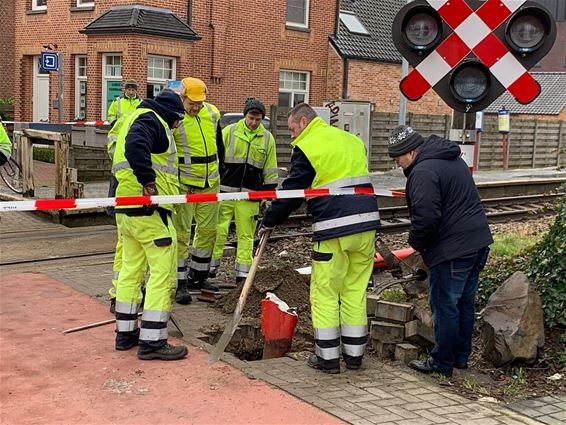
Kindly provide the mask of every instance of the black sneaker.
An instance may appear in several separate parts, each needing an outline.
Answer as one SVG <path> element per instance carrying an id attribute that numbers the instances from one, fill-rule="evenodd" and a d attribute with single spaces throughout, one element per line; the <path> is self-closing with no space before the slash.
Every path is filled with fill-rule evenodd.
<path id="1" fill-rule="evenodd" d="M 145 353 L 140 353 L 138 350 L 138 359 L 143 360 L 152 360 L 156 359 L 161 360 L 178 360 L 184 358 L 188 354 L 188 350 L 186 346 L 175 346 L 167 344 L 158 350 Z"/>
<path id="2" fill-rule="evenodd" d="M 332 374 L 339 374 L 340 372 L 340 368 L 328 368 L 322 367 L 320 363 L 316 354 L 311 354 L 308 359 L 307 361 L 307 365 L 312 368 L 315 369 L 319 370 L 325 373 Z"/>
<path id="3" fill-rule="evenodd" d="M 178 304 L 185 305 L 186 305 L 192 302 L 192 298 L 189 292 L 188 288 L 187 281 L 183 280 L 179 280 L 181 281 L 178 281 L 178 285 L 176 293 L 175 300 Z"/>
<path id="4" fill-rule="evenodd" d="M 116 298 L 114 297 L 110 299 L 110 305 L 109 310 L 111 314 L 115 314 L 116 300 Z"/>

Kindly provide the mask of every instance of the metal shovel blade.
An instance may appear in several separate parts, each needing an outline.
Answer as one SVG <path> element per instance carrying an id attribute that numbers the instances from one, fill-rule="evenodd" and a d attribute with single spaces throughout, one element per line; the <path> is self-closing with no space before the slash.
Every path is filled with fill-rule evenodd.
<path id="1" fill-rule="evenodd" d="M 243 309 L 248 295 L 262 254 L 269 236 L 270 231 L 266 231 L 262 236 L 255 256 L 245 281 L 243 285 L 242 290 L 232 317 L 227 323 L 224 331 L 216 345 L 208 357 L 208 363 L 210 364 L 218 361 L 229 343 L 242 317 Z"/>

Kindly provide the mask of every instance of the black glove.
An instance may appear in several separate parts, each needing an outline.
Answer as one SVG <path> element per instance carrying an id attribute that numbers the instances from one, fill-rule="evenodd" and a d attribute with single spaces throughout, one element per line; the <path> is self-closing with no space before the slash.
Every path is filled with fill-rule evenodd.
<path id="1" fill-rule="evenodd" d="M 155 182 L 151 182 L 143 186 L 143 195 L 146 196 L 156 196 L 158 195 L 158 191 Z M 147 205 L 144 205 L 144 208 L 153 213 L 158 207 L 158 204 L 151 204 Z"/>

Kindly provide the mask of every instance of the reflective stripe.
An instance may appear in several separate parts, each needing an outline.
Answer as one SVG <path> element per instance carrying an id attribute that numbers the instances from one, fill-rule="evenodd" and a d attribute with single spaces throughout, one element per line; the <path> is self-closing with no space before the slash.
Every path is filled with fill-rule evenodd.
<path id="1" fill-rule="evenodd" d="M 246 158 L 235 158 L 231 157 L 233 158 L 226 158 L 224 162 L 226 163 L 224 164 L 244 164 L 246 163 L 260 169 L 262 169 L 265 161 L 261 162 L 256 161 L 248 157 L 246 161 Z"/>
<path id="2" fill-rule="evenodd" d="M 162 322 L 166 322 L 168 321 L 170 316 L 170 312 L 169 311 L 157 310 L 150 310 L 144 309 L 142 319 L 143 321 Z"/>
<path id="3" fill-rule="evenodd" d="M 347 337 L 363 337 L 367 335 L 368 333 L 368 329 L 367 325 L 346 325 L 342 324 L 341 327 L 341 335 Z"/>
<path id="4" fill-rule="evenodd" d="M 118 280 L 119 278 L 119 272 L 115 271 L 114 270 L 113 276 L 113 280 Z"/>
<path id="5" fill-rule="evenodd" d="M 216 113 L 210 105 L 211 104 L 205 103 L 205 107 L 206 106 L 208 111 L 211 116 L 212 123 L 215 130 L 216 131 L 217 126 L 217 122 L 218 118 Z"/>
<path id="6" fill-rule="evenodd" d="M 117 301 L 116 304 L 115 310 L 117 313 L 132 314 L 137 314 L 139 307 L 140 304 L 135 304 Z"/>
<path id="7" fill-rule="evenodd" d="M 120 170 L 126 169 L 130 169 L 130 166 L 128 161 L 123 161 L 113 164 L 112 168 L 112 172 L 115 173 Z"/>
<path id="8" fill-rule="evenodd" d="M 342 352 L 353 357 L 360 357 L 364 355 L 366 345 L 365 343 L 360 345 L 342 344 Z"/>
<path id="9" fill-rule="evenodd" d="M 186 280 L 188 275 L 187 271 L 186 270 L 181 272 L 178 271 L 177 274 L 177 279 L 180 280 Z"/>
<path id="10" fill-rule="evenodd" d="M 148 329 L 141 327 L 140 332 L 139 339 L 143 341 L 154 341 L 163 340 L 168 338 L 168 330 L 166 327 L 161 329 Z"/>
<path id="11" fill-rule="evenodd" d="M 178 259 L 177 262 L 177 267 L 180 268 L 184 268 L 182 267 L 186 268 L 186 259 Z"/>
<path id="12" fill-rule="evenodd" d="M 268 168 L 263 170 L 263 175 L 272 174 L 278 174 L 279 169 L 277 168 Z"/>
<path id="13" fill-rule="evenodd" d="M 238 272 L 242 272 L 248 274 L 246 273 L 250 271 L 251 265 L 249 264 L 243 264 L 236 262 L 235 265 L 235 270 Z"/>
<path id="14" fill-rule="evenodd" d="M 116 331 L 121 332 L 130 332 L 134 331 L 138 328 L 137 321 L 138 320 L 116 320 Z"/>
<path id="15" fill-rule="evenodd" d="M 370 221 L 375 221 L 379 220 L 379 212 L 369 212 L 371 213 L 356 214 L 348 216 L 332 219 L 321 221 L 313 224 L 312 227 L 313 232 L 321 231 L 331 229 L 357 224 L 364 223 Z"/>
<path id="16" fill-rule="evenodd" d="M 208 271 L 210 267 L 210 263 L 200 263 L 195 261 L 191 261 L 190 268 L 194 270 L 201 271 Z"/>
<path id="17" fill-rule="evenodd" d="M 324 348 L 322 348 L 315 344 L 315 354 L 325 360 L 331 360 L 336 359 L 340 357 L 340 347 Z"/>
<path id="18" fill-rule="evenodd" d="M 315 328 L 313 329 L 314 333 L 314 337 L 315 339 L 324 340 L 329 340 L 336 339 L 340 337 L 340 330 L 339 326 L 334 328 Z"/>
<path id="19" fill-rule="evenodd" d="M 225 164 L 229 161 L 233 161 L 234 159 L 235 143 L 235 131 L 237 124 L 238 123 L 235 123 L 231 125 L 230 130 L 230 138 L 228 154 L 225 159 Z"/>
<path id="20" fill-rule="evenodd" d="M 248 274 L 247 270 L 246 272 L 238 271 L 237 269 L 236 273 L 236 277 L 241 277 L 246 278 Z"/>
<path id="21" fill-rule="evenodd" d="M 219 267 L 221 263 L 220 259 L 212 259 L 210 263 L 211 267 L 212 269 L 212 267 L 217 268 Z"/>
<path id="22" fill-rule="evenodd" d="M 178 168 L 173 165 L 166 165 L 154 163 L 152 161 L 152 169 L 159 171 L 165 174 L 170 174 L 177 177 L 178 173 Z M 112 165 L 112 172 L 115 173 L 120 170 L 131 169 L 130 165 L 128 161 L 122 161 Z"/>
<path id="23" fill-rule="evenodd" d="M 183 144 L 184 162 L 185 166 L 188 166 L 185 168 L 190 168 L 191 163 L 191 159 L 189 143 L 185 127 L 182 122 L 181 123 L 178 128 L 178 131 L 181 138 Z M 180 173 L 183 174 L 183 172 Z"/>
<path id="24" fill-rule="evenodd" d="M 206 181 L 207 179 L 208 178 L 196 175 L 195 175 L 189 172 L 181 172 L 180 175 L 191 179 L 196 180 Z M 216 171 L 208 175 L 209 180 L 210 179 L 218 177 L 219 175 L 218 171 Z"/>
<path id="25" fill-rule="evenodd" d="M 245 192 L 250 190 L 243 188 L 240 191 L 240 188 L 233 187 L 229 186 L 221 185 L 220 186 L 219 188 L 221 192 Z"/>
<path id="26" fill-rule="evenodd" d="M 264 179 L 264 184 L 276 184 L 278 183 L 278 179 Z"/>
<path id="27" fill-rule="evenodd" d="M 196 257 L 203 258 L 210 258 L 212 255 L 212 250 L 206 250 L 191 248 L 191 255 Z"/>
<path id="28" fill-rule="evenodd" d="M 333 188 L 341 188 L 358 185 L 371 183 L 369 176 L 365 176 L 349 177 L 336 180 L 333 181 L 320 186 L 318 187 Z"/>

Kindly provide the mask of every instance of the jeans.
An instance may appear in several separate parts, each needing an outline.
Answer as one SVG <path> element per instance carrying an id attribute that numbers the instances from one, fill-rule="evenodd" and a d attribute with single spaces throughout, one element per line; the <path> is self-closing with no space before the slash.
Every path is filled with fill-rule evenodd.
<path id="1" fill-rule="evenodd" d="M 449 260 L 432 267 L 429 276 L 429 301 L 433 316 L 435 346 L 431 353 L 434 367 L 443 373 L 451 375 L 454 364 L 466 364 L 471 351 L 472 335 L 475 316 L 475 297 L 478 287 L 479 275 L 486 264 L 489 248 L 485 247 L 474 253 L 462 257 Z"/>

